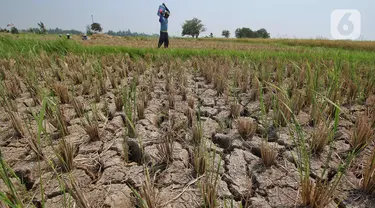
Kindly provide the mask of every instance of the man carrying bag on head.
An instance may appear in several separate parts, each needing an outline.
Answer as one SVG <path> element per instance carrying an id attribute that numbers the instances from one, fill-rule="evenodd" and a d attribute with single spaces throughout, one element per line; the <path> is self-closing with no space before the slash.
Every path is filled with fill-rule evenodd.
<path id="1" fill-rule="evenodd" d="M 170 13 L 169 9 L 168 9 L 164 3 L 163 4 L 159 6 L 158 14 L 159 18 L 159 21 L 161 25 L 160 30 L 160 36 L 158 44 L 158 48 L 160 48 L 164 43 L 164 47 L 167 48 L 168 48 L 169 43 L 168 30 L 168 20 Z"/>

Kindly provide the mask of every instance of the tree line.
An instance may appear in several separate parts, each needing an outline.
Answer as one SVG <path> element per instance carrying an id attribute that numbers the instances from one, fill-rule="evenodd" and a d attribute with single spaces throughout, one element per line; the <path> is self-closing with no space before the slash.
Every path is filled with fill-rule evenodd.
<path id="1" fill-rule="evenodd" d="M 205 26 L 202 21 L 197 18 L 193 18 L 193 19 L 185 21 L 182 26 L 182 36 L 191 36 L 194 38 L 198 38 L 201 33 L 207 30 Z M 236 38 L 270 38 L 270 33 L 268 33 L 266 29 L 262 28 L 257 30 L 253 30 L 246 27 L 237 28 L 234 33 Z M 67 34 L 84 34 L 81 31 L 72 29 L 70 30 L 63 30 L 58 28 L 52 29 L 47 29 L 43 22 L 38 23 L 39 28 L 30 28 L 27 30 L 21 30 L 21 32 L 28 32 L 40 34 Z M 125 31 L 114 31 L 110 30 L 104 34 L 115 36 L 159 36 L 158 34 L 154 34 L 150 35 L 143 33 L 134 33 L 129 30 Z M 98 32 L 102 32 L 103 29 L 100 23 L 95 22 L 90 25 L 86 25 L 86 34 L 91 35 Z M 10 32 L 14 34 L 18 34 L 19 32 L 17 28 L 14 25 L 9 31 L 5 29 L 0 28 L 0 32 Z M 229 30 L 223 30 L 221 35 L 224 37 L 229 38 L 231 34 Z M 214 37 L 211 32 L 209 37 Z"/>
<path id="2" fill-rule="evenodd" d="M 191 36 L 194 38 L 198 38 L 199 34 L 207 30 L 205 26 L 202 22 L 202 21 L 197 18 L 193 18 L 193 19 L 185 21 L 182 26 L 182 36 L 189 35 L 187 36 Z M 249 28 L 244 27 L 242 28 L 237 28 L 235 31 L 235 37 L 238 38 L 270 38 L 270 34 L 268 33 L 266 29 L 262 28 L 258 30 L 252 30 Z M 230 36 L 230 31 L 228 30 L 223 30 L 221 35 L 224 37 L 229 38 Z M 213 37 L 213 35 L 211 32 L 209 37 Z"/>
<path id="3" fill-rule="evenodd" d="M 109 31 L 105 33 L 112 36 L 141 36 L 148 37 L 159 36 L 159 34 L 153 34 L 151 35 L 144 33 L 131 32 L 129 29 L 126 31 L 121 31 L 121 30 L 116 32 L 111 30 L 109 30 Z"/>
<path id="4" fill-rule="evenodd" d="M 13 34 L 25 33 L 46 34 L 64 34 L 79 35 L 84 33 L 84 32 L 77 30 L 73 29 L 67 30 L 61 29 L 57 27 L 54 29 L 50 28 L 48 30 L 43 22 L 36 23 L 39 27 L 18 30 L 15 26 L 12 26 L 9 30 L 0 28 L 0 32 L 12 33 Z M 130 30 L 125 31 L 121 31 L 121 30 L 116 32 L 111 30 L 109 30 L 109 31 L 104 34 L 106 34 L 114 36 L 150 36 L 148 37 L 154 36 L 158 36 L 158 34 L 153 34 L 151 35 L 144 33 L 131 32 Z M 103 31 L 103 29 L 100 23 L 95 22 L 91 24 L 86 26 L 86 33 L 87 35 L 91 35 Z"/>

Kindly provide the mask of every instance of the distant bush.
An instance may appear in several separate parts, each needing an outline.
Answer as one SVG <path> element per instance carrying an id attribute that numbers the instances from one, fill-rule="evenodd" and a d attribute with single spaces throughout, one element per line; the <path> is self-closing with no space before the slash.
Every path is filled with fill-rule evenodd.
<path id="1" fill-rule="evenodd" d="M 153 34 L 151 35 L 143 33 L 132 32 L 129 30 L 125 31 L 121 31 L 121 30 L 117 32 L 115 32 L 111 30 L 109 30 L 106 34 L 113 36 L 135 36 L 150 37 L 159 36 L 159 34 Z"/>
<path id="2" fill-rule="evenodd" d="M 228 30 L 223 30 L 222 32 L 222 36 L 226 38 L 229 38 L 230 36 L 230 31 Z"/>
<path id="3" fill-rule="evenodd" d="M 19 34 L 19 32 L 17 28 L 16 27 L 12 27 L 11 30 L 10 30 L 12 34 Z"/>
<path id="4" fill-rule="evenodd" d="M 0 34 L 1 32 L 4 33 L 9 33 L 9 30 L 0 28 Z"/>

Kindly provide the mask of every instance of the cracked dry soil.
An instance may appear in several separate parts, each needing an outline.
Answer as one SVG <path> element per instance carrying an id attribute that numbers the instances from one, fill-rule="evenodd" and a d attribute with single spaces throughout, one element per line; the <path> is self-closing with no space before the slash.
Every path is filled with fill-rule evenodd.
<path id="1" fill-rule="evenodd" d="M 300 200 L 299 174 L 293 155 L 297 151 L 287 127 L 272 128 L 269 133 L 269 141 L 277 150 L 276 164 L 267 168 L 262 164 L 260 148 L 265 129 L 261 121 L 261 113 L 259 99 L 253 99 L 251 86 L 246 92 L 237 94 L 241 97 L 239 118 L 231 118 L 231 104 L 236 98 L 230 94 L 218 94 L 214 84 L 206 79 L 202 72 L 193 65 L 196 60 L 180 60 L 151 63 L 147 60 L 133 61 L 119 57 L 102 57 L 106 92 L 100 95 L 100 101 L 96 102 L 94 97 L 95 81 L 88 94 L 80 94 L 84 83 L 76 84 L 71 73 L 78 68 L 79 74 L 85 80 L 90 80 L 90 76 L 95 76 L 89 70 L 95 58 L 87 59 L 86 63 L 79 57 L 69 55 L 63 65 L 35 64 L 37 73 L 40 73 L 40 85 L 48 88 L 47 77 L 68 86 L 72 96 L 84 104 L 85 110 L 92 116 L 93 108 L 91 104 L 95 103 L 103 117 L 99 119 L 100 141 L 91 141 L 84 130 L 82 118 L 78 116 L 71 104 L 60 104 L 68 122 L 68 134 L 64 138 L 77 147 L 74 153 L 74 168 L 71 173 L 91 207 L 115 208 L 120 207 L 136 207 L 136 200 L 130 187 L 140 190 L 145 178 L 144 165 L 150 167 L 159 201 L 166 207 L 200 207 L 202 198 L 198 182 L 191 184 L 194 179 L 194 169 L 191 164 L 192 150 L 191 140 L 192 132 L 186 113 L 188 101 L 183 99 L 182 92 L 184 78 L 186 82 L 187 99 L 194 99 L 194 116 L 200 114 L 202 129 L 206 151 L 216 153 L 215 164 L 220 164 L 217 191 L 219 207 L 224 207 L 224 203 L 233 200 L 234 207 L 241 207 L 246 198 L 248 207 L 266 208 L 271 207 L 298 207 Z M 58 180 L 69 174 L 58 171 L 59 177 L 55 174 L 47 160 L 37 160 L 26 138 L 14 135 L 11 123 L 4 110 L 1 110 L 0 124 L 1 132 L 0 147 L 4 158 L 22 182 L 19 186 L 24 186 L 27 192 L 31 194 L 33 203 L 37 208 L 45 200 L 45 207 L 74 207 L 76 202 L 69 192 L 65 192 Z M 135 76 L 139 79 L 138 91 L 145 89 L 149 98 L 144 111 L 144 118 L 134 120 L 137 138 L 128 138 L 128 144 L 133 154 L 129 155 L 129 163 L 124 162 L 123 140 L 127 137 L 122 111 L 116 111 L 115 99 L 118 89 L 130 82 Z M 343 179 L 338 189 L 339 197 L 332 202 L 329 207 L 375 207 L 374 200 L 361 194 L 358 190 L 360 179 L 356 170 L 350 169 Z M 4 60 L 3 69 L 7 75 L 14 71 L 20 84 L 20 94 L 13 100 L 23 121 L 27 120 L 31 112 L 37 112 L 40 107 L 35 101 L 26 86 L 26 75 L 17 69 L 25 69 L 30 63 L 25 60 L 17 65 L 5 64 L 8 60 Z M 334 143 L 335 154 L 329 165 L 333 177 L 343 154 L 349 150 L 348 133 L 355 119 L 341 119 L 337 137 Z M 158 163 L 158 147 L 172 121 L 175 126 L 182 126 L 175 135 L 173 149 L 173 162 L 157 170 L 152 170 Z M 241 139 L 236 127 L 236 120 L 241 118 L 250 118 L 259 125 L 255 135 L 246 140 Z M 43 134 L 42 148 L 44 155 L 52 160 L 56 159 L 53 149 L 61 138 L 47 139 L 47 135 Z M 311 178 L 317 177 L 324 167 L 324 160 L 328 153 L 326 148 L 321 157 L 312 157 Z M 308 110 L 302 109 L 297 116 L 308 138 L 314 129 L 308 124 L 309 116 Z M 343 108 L 355 116 L 364 110 L 364 106 L 352 105 Z M 110 75 L 119 76 L 123 70 L 127 76 L 118 80 L 117 90 L 111 85 Z M 142 162 L 136 153 L 140 151 L 138 145 L 140 141 L 147 161 Z M 53 134 L 58 131 L 46 120 L 46 132 Z M 365 156 L 370 150 L 369 146 L 354 163 L 361 164 Z M 169 91 L 173 91 L 174 103 L 169 103 Z M 59 81 L 53 73 L 57 70 L 63 79 Z M 171 76 L 171 83 L 172 89 L 168 89 L 167 76 Z M 4 183 L 0 182 L 0 190 L 6 191 Z M 32 132 L 37 130 L 35 124 L 30 127 Z M 84 63 L 76 65 L 73 60 L 78 60 Z M 43 195 L 39 192 L 43 187 Z"/>

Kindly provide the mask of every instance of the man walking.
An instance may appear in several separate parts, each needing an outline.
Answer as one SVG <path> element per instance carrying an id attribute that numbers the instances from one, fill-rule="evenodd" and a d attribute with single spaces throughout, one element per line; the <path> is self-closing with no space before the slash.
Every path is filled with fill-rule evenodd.
<path id="1" fill-rule="evenodd" d="M 167 48 L 168 48 L 169 44 L 168 29 L 168 20 L 170 12 L 168 8 L 166 7 L 164 3 L 163 2 L 163 6 L 164 6 L 166 10 L 165 11 L 163 15 L 163 11 L 160 11 L 161 14 L 160 15 L 159 21 L 161 25 L 160 31 L 160 35 L 158 44 L 158 48 L 160 48 L 164 43 L 164 47 Z"/>

